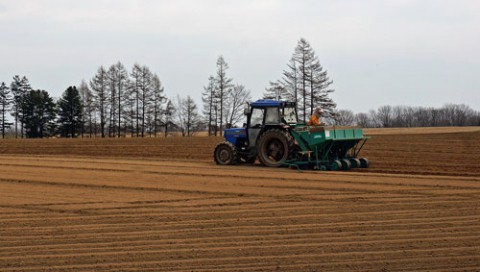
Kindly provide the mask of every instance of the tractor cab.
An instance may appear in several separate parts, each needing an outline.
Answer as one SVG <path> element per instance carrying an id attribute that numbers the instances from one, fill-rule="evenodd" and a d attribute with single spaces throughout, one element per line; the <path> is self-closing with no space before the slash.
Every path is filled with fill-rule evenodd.
<path id="1" fill-rule="evenodd" d="M 226 129 L 224 132 L 225 141 L 222 146 L 224 158 L 215 156 L 216 162 L 220 164 L 231 164 L 232 159 L 243 162 L 255 162 L 257 155 L 257 149 L 259 137 L 268 130 L 276 129 L 284 131 L 286 127 L 297 125 L 297 119 L 296 106 L 294 102 L 279 101 L 273 100 L 258 100 L 245 105 L 244 113 L 246 116 L 246 122 L 242 128 L 236 128 Z M 236 152 L 229 152 L 228 149 L 235 151 Z"/>
<path id="2" fill-rule="evenodd" d="M 297 116 L 294 102 L 289 102 L 270 100 L 259 100 L 246 105 L 245 112 L 247 119 L 246 127 L 249 145 L 251 147 L 255 146 L 259 135 L 266 130 L 278 127 L 283 127 L 297 124 Z"/>

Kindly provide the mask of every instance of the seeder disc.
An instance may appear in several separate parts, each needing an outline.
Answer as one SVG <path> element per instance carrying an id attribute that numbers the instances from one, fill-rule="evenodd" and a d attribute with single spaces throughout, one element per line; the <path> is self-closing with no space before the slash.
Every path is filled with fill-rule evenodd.
<path id="1" fill-rule="evenodd" d="M 333 161 L 329 164 L 329 168 L 328 169 L 332 171 L 336 171 L 341 169 L 342 165 L 342 164 L 339 160 L 335 160 Z"/>
<path id="2" fill-rule="evenodd" d="M 364 168 L 368 168 L 369 166 L 369 162 L 367 158 L 360 158 L 360 167 Z"/>
<path id="3" fill-rule="evenodd" d="M 352 158 L 351 157 L 350 162 L 352 166 L 352 168 L 357 168 L 361 167 L 361 163 L 359 159 L 357 158 Z"/>
<path id="4" fill-rule="evenodd" d="M 348 170 L 352 168 L 352 166 L 349 160 L 347 159 L 343 159 L 341 160 L 342 170 Z"/>

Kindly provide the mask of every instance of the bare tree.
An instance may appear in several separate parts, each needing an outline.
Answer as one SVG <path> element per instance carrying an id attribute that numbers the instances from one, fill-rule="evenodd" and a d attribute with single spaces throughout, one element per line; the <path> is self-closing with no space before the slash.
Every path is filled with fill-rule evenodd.
<path id="1" fill-rule="evenodd" d="M 0 85 L 0 119 L 2 138 L 5 138 L 5 132 L 11 125 L 11 123 L 7 122 L 6 115 L 7 111 L 9 111 L 13 100 L 13 98 L 9 90 L 9 89 L 3 81 Z"/>
<path id="2" fill-rule="evenodd" d="M 392 125 L 392 117 L 393 111 L 391 106 L 387 105 L 383 106 L 382 106 L 377 110 L 377 114 L 376 115 L 379 122 L 382 127 L 391 127 Z"/>
<path id="3" fill-rule="evenodd" d="M 239 121 L 244 117 L 243 112 L 243 108 L 246 102 L 250 101 L 251 99 L 250 91 L 246 89 L 244 85 L 236 84 L 232 89 L 227 98 L 228 107 L 229 111 L 228 120 L 227 124 L 232 127 L 237 126 Z"/>
<path id="4" fill-rule="evenodd" d="M 372 127 L 372 124 L 369 115 L 366 113 L 357 113 L 355 116 L 355 122 L 358 126 L 365 127 Z"/>
<path id="5" fill-rule="evenodd" d="M 102 65 L 97 71 L 96 75 L 94 77 L 90 82 L 90 86 L 94 96 L 94 101 L 95 105 L 98 109 L 100 117 L 100 125 L 101 137 L 104 138 L 106 134 L 105 133 L 106 120 L 108 108 L 108 83 L 107 72 Z"/>
<path id="6" fill-rule="evenodd" d="M 127 88 L 128 80 L 128 73 L 124 66 L 120 61 L 115 64 L 111 65 L 108 71 L 108 76 L 110 95 L 110 102 L 109 135 L 113 137 L 115 136 L 120 137 L 121 135 L 121 125 L 122 105 L 125 101 L 126 96 L 124 94 Z"/>
<path id="7" fill-rule="evenodd" d="M 182 97 L 177 96 L 177 116 L 178 120 L 177 123 L 181 129 L 183 136 L 191 136 L 199 127 L 201 123 L 201 119 L 198 113 L 197 106 L 194 100 L 189 96 L 185 98 L 180 98 Z"/>
<path id="8" fill-rule="evenodd" d="M 335 114 L 335 123 L 336 125 L 345 126 L 349 126 L 354 125 L 355 121 L 355 116 L 353 112 L 349 110 L 338 110 Z"/>
<path id="9" fill-rule="evenodd" d="M 469 106 L 461 104 L 447 104 L 440 108 L 426 107 L 394 106 L 382 106 L 377 111 L 371 110 L 368 115 L 361 116 L 364 121 L 366 121 L 365 117 L 367 116 L 371 119 L 371 123 L 359 121 L 360 114 L 357 114 L 357 123 L 365 127 L 424 127 L 447 126 L 465 126 L 478 125 L 478 119 L 479 112 L 472 109 Z"/>
<path id="10" fill-rule="evenodd" d="M 204 92 L 202 92 L 203 112 L 204 115 L 207 116 L 208 135 L 211 136 L 212 134 L 212 124 L 214 120 L 214 108 L 216 101 L 216 81 L 214 77 L 210 76 L 208 81 L 208 85 L 204 87 Z"/>
<path id="11" fill-rule="evenodd" d="M 79 86 L 78 90 L 80 94 L 83 104 L 83 109 L 84 111 L 82 117 L 83 118 L 82 123 L 86 124 L 82 127 L 82 138 L 84 133 L 85 127 L 89 127 L 88 128 L 89 137 L 92 137 L 93 133 L 93 123 L 95 112 L 94 101 L 94 97 L 87 83 L 83 80 L 82 81 Z"/>
<path id="12" fill-rule="evenodd" d="M 133 97 L 131 98 L 135 101 L 136 137 L 142 136 L 143 138 L 145 131 L 145 126 L 147 110 L 151 100 L 152 90 L 152 79 L 153 75 L 150 70 L 147 66 L 140 66 L 139 64 L 135 64 L 132 70 L 131 74 L 133 78 L 130 88 L 130 93 Z"/>
<path id="13" fill-rule="evenodd" d="M 305 39 L 301 38 L 298 43 L 294 53 L 294 58 L 298 65 L 300 80 L 299 79 L 300 85 L 300 92 L 301 102 L 300 100 L 301 105 L 299 109 L 302 117 L 302 121 L 306 123 L 307 117 L 307 108 L 309 96 L 308 89 L 308 83 L 310 79 L 310 73 L 309 69 L 313 61 L 314 56 L 313 51 L 309 43 Z"/>
<path id="14" fill-rule="evenodd" d="M 219 111 L 220 117 L 219 115 L 220 127 L 220 137 L 223 132 L 223 122 L 225 98 L 228 94 L 229 89 L 230 91 L 232 79 L 227 77 L 226 71 L 229 67 L 222 55 L 217 60 L 217 66 L 216 85 L 217 89 L 216 90 L 216 95 L 218 99 L 219 107 Z"/>

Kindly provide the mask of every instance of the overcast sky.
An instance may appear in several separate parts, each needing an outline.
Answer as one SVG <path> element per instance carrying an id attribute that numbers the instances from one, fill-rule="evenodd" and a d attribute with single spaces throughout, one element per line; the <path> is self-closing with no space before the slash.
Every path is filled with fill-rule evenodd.
<path id="1" fill-rule="evenodd" d="M 0 80 L 9 83 L 14 74 L 26 75 L 34 88 L 46 90 L 57 97 L 70 85 L 78 85 L 82 79 L 90 80 L 100 65 L 108 66 L 118 61 L 123 62 L 129 70 L 135 62 L 146 65 L 159 75 L 169 96 L 190 94 L 199 102 L 202 88 L 207 84 L 208 76 L 215 73 L 216 58 L 222 54 L 230 66 L 228 75 L 251 90 L 254 98 L 259 98 L 270 81 L 279 79 L 299 39 L 303 37 L 309 41 L 334 83 L 335 93 L 333 97 L 339 108 L 362 112 L 383 105 L 441 106 L 445 103 L 465 103 L 480 111 L 480 0 L 394 0 L 390 1 L 358 0 L 275 1 L 261 0 L 224 1 L 204 0 L 130 0 L 0 0 Z"/>

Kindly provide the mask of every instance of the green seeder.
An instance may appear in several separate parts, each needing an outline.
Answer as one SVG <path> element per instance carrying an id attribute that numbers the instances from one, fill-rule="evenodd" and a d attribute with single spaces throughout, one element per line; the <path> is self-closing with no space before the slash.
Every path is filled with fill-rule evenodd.
<path id="1" fill-rule="evenodd" d="M 359 153 L 366 142 L 368 138 L 363 136 L 363 129 L 356 127 L 335 127 L 313 126 L 296 126 L 289 131 L 295 141 L 297 148 L 296 153 L 298 155 L 291 159 L 284 161 L 286 165 L 298 168 L 310 168 L 324 170 L 347 170 L 351 168 L 368 167 L 368 159 L 358 157 Z"/>

